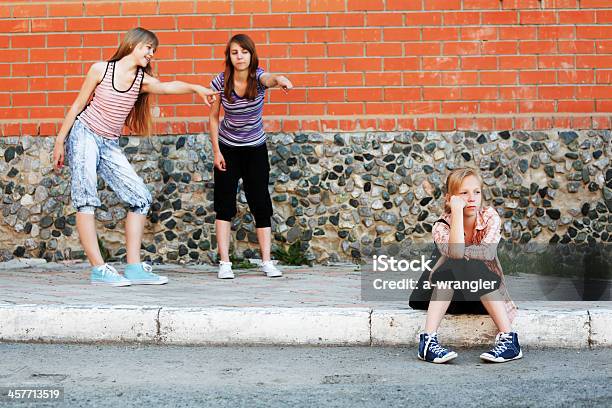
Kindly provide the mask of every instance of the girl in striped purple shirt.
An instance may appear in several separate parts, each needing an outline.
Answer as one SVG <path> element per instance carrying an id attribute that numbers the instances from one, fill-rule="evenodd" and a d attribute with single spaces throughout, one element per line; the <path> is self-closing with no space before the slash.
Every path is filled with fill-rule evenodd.
<path id="1" fill-rule="evenodd" d="M 91 283 L 115 286 L 127 286 L 131 284 L 163 284 L 167 282 L 167 278 L 154 274 L 150 265 L 140 262 L 140 250 L 146 216 L 152 201 L 151 195 L 143 181 L 136 173 L 119 146 L 118 139 L 125 124 L 138 134 L 148 134 L 152 124 L 148 94 L 183 94 L 196 93 L 203 98 L 207 105 L 214 101 L 216 93 L 202 86 L 178 81 L 162 82 L 153 77 L 150 62 L 158 45 L 158 39 L 151 31 L 138 27 L 128 31 L 115 53 L 108 62 L 99 62 L 92 65 L 77 97 L 70 109 L 56 138 L 52 161 L 56 170 L 62 169 L 64 162 L 64 153 L 66 149 L 71 171 L 71 199 L 77 211 L 77 229 L 81 243 L 92 266 Z M 104 262 L 99 249 L 95 225 L 94 209 L 101 205 L 97 192 L 97 180 L 99 174 L 129 209 L 125 226 L 127 258 L 128 264 L 123 277 L 115 268 Z"/>
<path id="2" fill-rule="evenodd" d="M 242 178 L 247 201 L 255 220 L 258 240 L 260 245 L 262 261 L 262 271 L 269 277 L 278 277 L 283 275 L 272 263 L 270 255 L 272 206 L 268 189 L 269 167 L 267 148 L 262 116 L 266 88 L 279 87 L 286 91 L 292 88 L 292 84 L 286 77 L 265 72 L 258 65 L 258 58 L 254 43 L 251 38 L 243 34 L 236 34 L 229 40 L 225 52 L 225 71 L 213 79 L 211 86 L 215 91 L 221 92 L 221 98 L 213 103 L 210 113 L 210 134 L 214 155 L 214 207 L 216 214 L 216 231 L 220 261 L 218 277 L 222 279 L 234 279 L 229 258 L 230 224 L 231 220 L 236 213 L 236 195 L 239 179 Z M 224 117 L 221 122 L 219 118 L 220 106 L 224 108 Z"/>

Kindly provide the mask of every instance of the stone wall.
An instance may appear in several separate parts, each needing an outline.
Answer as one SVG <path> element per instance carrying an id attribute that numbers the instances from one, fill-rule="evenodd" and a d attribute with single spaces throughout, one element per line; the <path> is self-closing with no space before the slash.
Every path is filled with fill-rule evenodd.
<path id="1" fill-rule="evenodd" d="M 336 261 L 364 261 L 378 249 L 410 241 L 431 241 L 431 226 L 443 209 L 442 183 L 448 170 L 460 166 L 478 167 L 483 174 L 485 200 L 496 206 L 503 218 L 503 238 L 516 242 L 612 241 L 612 205 L 611 132 L 607 130 L 538 132 L 508 131 L 483 133 L 467 132 L 440 133 L 436 132 L 373 132 L 326 134 L 314 133 L 270 134 L 268 143 L 271 168 L 270 188 L 274 206 L 273 229 L 274 245 L 287 245 L 298 240 L 309 257 L 317 262 Z M 121 138 L 120 142 L 133 165 L 152 191 L 154 202 L 146 225 L 143 253 L 146 259 L 159 262 L 212 262 L 215 258 L 214 215 L 212 207 L 212 156 L 207 134 L 176 137 Z M 0 138 L 0 261 L 15 257 L 43 257 L 56 260 L 82 257 L 75 226 L 75 211 L 70 204 L 69 170 L 56 175 L 50 166 L 53 138 L 24 137 L 18 138 Z M 103 206 L 96 213 L 103 244 L 113 258 L 121 259 L 125 254 L 122 230 L 127 211 L 100 179 L 98 187 Z M 232 225 L 235 253 L 249 257 L 257 254 L 255 228 L 242 191 L 239 196 L 239 213 Z"/>

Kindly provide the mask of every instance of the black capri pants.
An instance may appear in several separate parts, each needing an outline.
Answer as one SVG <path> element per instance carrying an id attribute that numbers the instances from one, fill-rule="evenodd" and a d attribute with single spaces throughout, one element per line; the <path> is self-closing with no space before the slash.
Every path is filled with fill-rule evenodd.
<path id="1" fill-rule="evenodd" d="M 431 279 L 432 283 L 449 282 L 455 282 L 459 285 L 465 285 L 467 289 L 459 289 L 461 296 L 466 300 L 472 300 L 477 301 L 483 296 L 499 289 L 501 282 L 501 278 L 489 269 L 483 261 L 479 260 L 453 259 L 449 259 L 434 272 Z M 476 284 L 480 282 L 489 282 L 484 288 Z M 470 285 L 475 285 L 471 289 Z"/>
<path id="2" fill-rule="evenodd" d="M 273 213 L 272 205 L 268 187 L 270 168 L 268 158 L 268 152 L 266 142 L 259 146 L 229 146 L 219 143 L 220 150 L 225 160 L 226 171 L 221 171 L 214 167 L 214 209 L 216 213 L 216 219 L 230 222 L 237 212 L 236 203 L 236 195 L 239 181 L 242 177 L 246 197 L 250 210 L 255 220 L 256 228 L 271 227 L 271 217 Z"/>
<path id="3" fill-rule="evenodd" d="M 501 278 L 489 269 L 483 261 L 479 260 L 453 259 L 448 259 L 445 263 L 438 268 L 431 276 L 431 282 L 437 285 L 443 282 L 457 282 L 461 285 L 464 281 L 468 287 L 471 282 L 490 282 L 490 287 L 477 287 L 461 290 L 454 289 L 452 300 L 447 310 L 448 314 L 488 314 L 480 299 L 484 295 L 495 292 L 499 289 L 501 282 Z M 418 289 L 415 289 L 411 295 L 409 304 L 414 309 L 423 310 L 427 310 L 433 293 L 433 290 L 423 290 L 424 281 L 429 277 L 429 272 L 425 270 L 418 283 Z"/>

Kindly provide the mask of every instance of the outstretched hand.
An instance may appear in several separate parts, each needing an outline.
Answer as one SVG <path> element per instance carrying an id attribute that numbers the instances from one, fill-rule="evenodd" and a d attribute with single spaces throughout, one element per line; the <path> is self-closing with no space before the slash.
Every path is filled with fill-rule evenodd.
<path id="1" fill-rule="evenodd" d="M 216 95 L 218 95 L 222 92 L 218 91 L 214 91 L 208 88 L 206 88 L 202 86 L 201 86 L 196 89 L 197 94 L 203 99 L 206 105 L 210 107 L 212 103 L 216 102 Z"/>
<path id="2" fill-rule="evenodd" d="M 289 90 L 293 88 L 293 86 L 289 79 L 283 76 L 279 76 L 278 78 L 277 76 L 277 83 L 280 88 L 282 88 L 285 93 L 288 93 Z"/>

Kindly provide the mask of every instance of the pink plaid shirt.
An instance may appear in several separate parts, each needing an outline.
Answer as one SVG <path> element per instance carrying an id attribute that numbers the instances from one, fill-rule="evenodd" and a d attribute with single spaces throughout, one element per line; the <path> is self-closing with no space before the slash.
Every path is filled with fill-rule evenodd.
<path id="1" fill-rule="evenodd" d="M 506 308 L 509 316 L 511 322 L 516 315 L 517 308 L 507 292 L 505 284 L 503 272 L 497 254 L 497 245 L 501 238 L 501 220 L 496 210 L 492 207 L 482 207 L 477 213 L 474 235 L 471 246 L 466 244 L 464 255 L 465 259 L 479 260 L 483 261 L 487 267 L 501 278 L 501 283 L 499 291 L 505 300 Z M 448 258 L 448 251 L 450 232 L 450 226 L 451 213 L 446 213 L 441 216 L 449 225 L 439 222 L 434 224 L 432 232 L 433 238 L 442 255 L 441 261 L 435 264 L 438 266 L 444 263 Z"/>

